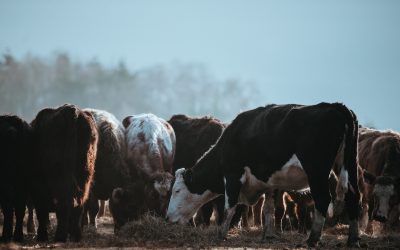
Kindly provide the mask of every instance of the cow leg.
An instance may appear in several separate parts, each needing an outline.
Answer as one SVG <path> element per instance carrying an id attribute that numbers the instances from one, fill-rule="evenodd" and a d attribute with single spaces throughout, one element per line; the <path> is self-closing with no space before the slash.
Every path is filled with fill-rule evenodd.
<path id="1" fill-rule="evenodd" d="M 240 226 L 239 223 L 241 222 L 242 216 L 244 212 L 245 211 L 247 206 L 242 204 L 238 205 L 237 205 L 235 214 L 234 215 L 231 221 L 230 228 L 232 228 L 236 226 Z M 242 222 L 243 224 L 243 221 Z"/>
<path id="2" fill-rule="evenodd" d="M 262 195 L 259 199 L 255 206 L 253 208 L 254 220 L 254 224 L 257 226 L 262 226 L 263 224 L 263 208 L 265 200 L 265 195 Z"/>
<path id="3" fill-rule="evenodd" d="M 273 192 L 267 192 L 265 195 L 265 200 L 263 209 L 265 220 L 263 233 L 262 237 L 262 241 L 268 238 L 277 238 L 277 233 L 275 229 L 275 201 L 273 196 Z"/>
<path id="4" fill-rule="evenodd" d="M 197 214 L 195 218 L 195 223 L 197 226 L 203 224 L 207 226 L 211 225 L 210 224 L 210 219 L 213 211 L 213 207 L 212 202 L 209 202 L 207 203 L 201 207 Z"/>
<path id="5" fill-rule="evenodd" d="M 89 196 L 89 198 L 87 202 L 89 218 L 89 225 L 94 227 L 95 229 L 97 226 L 96 221 L 96 217 L 99 211 L 99 201 L 94 197 Z"/>
<path id="6" fill-rule="evenodd" d="M 13 208 L 12 204 L 8 202 L 4 202 L 1 207 L 2 207 L 3 214 L 4 218 L 3 225 L 2 239 L 0 239 L 4 242 L 7 242 L 11 240 L 12 236 L 13 224 Z"/>
<path id="7" fill-rule="evenodd" d="M 321 237 L 322 230 L 325 222 L 325 218 L 329 204 L 331 199 L 329 190 L 329 186 L 327 180 L 324 183 L 321 179 L 314 180 L 316 179 L 309 178 L 310 191 L 315 202 L 314 220 L 312 225 L 310 234 L 307 240 L 308 247 L 314 247 L 319 241 Z M 323 174 L 316 176 L 324 176 Z M 329 173 L 325 175 L 328 176 Z"/>
<path id="8" fill-rule="evenodd" d="M 217 224 L 221 226 L 224 220 L 224 210 L 225 198 L 224 196 L 220 196 L 215 199 L 214 200 L 216 206 L 217 216 Z"/>
<path id="9" fill-rule="evenodd" d="M 27 232 L 30 234 L 35 234 L 35 223 L 33 215 L 33 210 L 34 208 L 32 203 L 30 202 L 28 202 L 28 211 L 27 228 Z"/>
<path id="10" fill-rule="evenodd" d="M 224 180 L 225 182 L 225 212 L 224 221 L 222 224 L 222 229 L 220 232 L 220 238 L 226 238 L 228 232 L 230 227 L 231 223 L 233 217 L 236 212 L 236 209 L 238 202 L 239 195 L 242 183 L 240 181 L 241 174 L 238 175 L 232 174 L 228 176 L 225 176 Z"/>
<path id="11" fill-rule="evenodd" d="M 37 240 L 42 242 L 44 241 L 48 241 L 48 236 L 47 227 L 49 223 L 49 211 L 47 207 L 43 204 L 39 203 L 36 206 L 35 204 L 36 215 L 38 220 L 37 239 Z"/>
<path id="12" fill-rule="evenodd" d="M 284 200 L 283 193 L 281 190 L 277 190 L 275 194 L 275 227 L 277 231 L 283 232 L 286 226 L 286 216 L 288 211 L 287 210 L 287 205 Z"/>
<path id="13" fill-rule="evenodd" d="M 72 196 L 68 197 L 70 198 L 63 197 L 62 199 L 57 199 L 56 210 L 57 223 L 57 227 L 55 237 L 55 241 L 58 242 L 66 242 L 68 233 L 69 224 L 73 203 Z"/>
<path id="14" fill-rule="evenodd" d="M 71 213 L 69 225 L 69 228 L 70 240 L 73 241 L 77 242 L 81 240 L 82 236 L 81 225 L 81 221 L 83 212 L 83 208 L 81 206 L 77 206 L 77 207 L 72 208 Z"/>
<path id="15" fill-rule="evenodd" d="M 13 236 L 14 241 L 21 242 L 23 241 L 23 221 L 25 213 L 26 207 L 26 206 L 25 202 L 21 201 L 19 201 L 15 208 L 16 222 L 14 234 L 14 238 Z"/>
<path id="16" fill-rule="evenodd" d="M 242 227 L 247 228 L 249 227 L 248 216 L 249 211 L 251 208 L 251 206 L 245 206 L 243 209 L 242 214 L 241 212 Z"/>
<path id="17" fill-rule="evenodd" d="M 99 211 L 97 214 L 98 219 L 99 218 L 104 216 L 105 214 L 105 200 L 100 200 L 100 204 Z"/>
<path id="18" fill-rule="evenodd" d="M 357 169 L 354 170 L 356 173 L 351 173 L 349 168 L 349 188 L 345 196 L 345 203 L 349 218 L 349 231 L 347 245 L 350 246 L 355 246 L 359 247 L 360 236 L 359 235 L 359 223 L 358 221 L 360 213 L 360 206 L 361 208 L 360 199 L 360 195 L 358 187 L 357 172 Z"/>
<path id="19" fill-rule="evenodd" d="M 307 234 L 307 221 L 309 214 L 308 207 L 303 203 L 299 203 L 296 207 L 296 212 L 298 223 L 298 232 L 302 234 Z"/>
<path id="20" fill-rule="evenodd" d="M 367 202 L 363 202 L 362 205 L 362 209 L 360 219 L 360 230 L 364 231 L 365 232 L 367 228 L 369 223 L 369 219 L 368 214 L 369 206 Z"/>

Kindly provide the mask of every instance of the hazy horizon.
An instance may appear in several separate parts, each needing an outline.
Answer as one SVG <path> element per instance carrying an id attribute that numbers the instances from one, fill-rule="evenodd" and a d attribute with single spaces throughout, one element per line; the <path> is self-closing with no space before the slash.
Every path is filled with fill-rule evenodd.
<path id="1" fill-rule="evenodd" d="M 95 60 L 108 67 L 116 67 L 122 60 L 131 72 L 150 69 L 158 65 L 167 67 L 175 63 L 202 65 L 217 82 L 224 82 L 230 79 L 236 80 L 245 89 L 247 83 L 254 83 L 260 90 L 252 105 L 257 106 L 272 103 L 290 103 L 311 104 L 323 101 L 344 103 L 356 112 L 361 123 L 372 125 L 380 129 L 394 129 L 400 131 L 400 116 L 397 110 L 400 106 L 400 14 L 400 2 L 363 0 L 337 1 L 197 1 L 174 0 L 170 1 L 57 1 L 43 0 L 26 2 L 0 0 L 0 54 L 9 53 L 21 61 L 28 54 L 50 60 L 56 52 L 66 52 L 74 62 L 86 63 Z M 1 98 L 8 93 L 0 93 Z"/>

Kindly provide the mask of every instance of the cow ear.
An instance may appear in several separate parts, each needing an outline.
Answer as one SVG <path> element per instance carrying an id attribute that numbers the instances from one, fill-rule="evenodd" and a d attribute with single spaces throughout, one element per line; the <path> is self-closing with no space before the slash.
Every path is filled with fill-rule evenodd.
<path id="1" fill-rule="evenodd" d="M 117 203 L 119 203 L 121 200 L 123 196 L 124 192 L 122 188 L 115 188 L 112 193 L 112 200 Z"/>
<path id="2" fill-rule="evenodd" d="M 125 128 L 129 127 L 129 126 L 131 122 L 131 118 L 134 116 L 128 116 L 124 118 L 122 122 L 122 123 L 124 127 Z"/>
<path id="3" fill-rule="evenodd" d="M 376 177 L 376 176 L 370 173 L 366 170 L 364 170 L 363 173 L 364 181 L 369 184 L 372 185 L 375 183 Z"/>

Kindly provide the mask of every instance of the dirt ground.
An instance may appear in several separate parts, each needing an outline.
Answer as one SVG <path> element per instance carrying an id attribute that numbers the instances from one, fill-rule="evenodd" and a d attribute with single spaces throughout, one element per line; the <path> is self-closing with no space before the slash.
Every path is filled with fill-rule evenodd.
<path id="1" fill-rule="evenodd" d="M 226 240 L 218 240 L 218 227 L 214 226 L 192 228 L 194 227 L 167 224 L 163 219 L 149 215 L 145 215 L 141 220 L 127 224 L 122 229 L 116 236 L 113 232 L 113 222 L 111 216 L 107 215 L 98 219 L 98 224 L 97 229 L 91 228 L 85 228 L 82 241 L 78 243 L 71 242 L 63 243 L 37 243 L 34 239 L 34 235 L 26 235 L 24 244 L 14 244 L 0 245 L 0 249 L 9 249 L 72 248 L 77 249 L 112 248 L 116 249 L 125 248 L 213 248 L 217 249 L 236 248 L 246 248 L 250 249 L 254 248 L 267 249 L 306 249 L 305 240 L 307 236 L 293 231 L 287 231 L 282 234 L 280 238 L 269 240 L 262 242 L 261 239 L 262 229 L 258 227 L 251 227 L 247 229 L 241 228 L 237 228 L 231 229 Z M 400 233 L 381 234 L 371 236 L 363 234 L 361 243 L 363 248 L 374 249 L 400 249 Z M 334 228 L 326 228 L 323 233 L 322 242 L 317 248 L 320 249 L 344 249 L 347 236 L 347 226 L 343 225 L 338 225 Z M 54 236 L 54 231 L 56 223 L 54 213 L 51 217 L 50 239 Z M 374 225 L 377 231 L 380 225 Z"/>

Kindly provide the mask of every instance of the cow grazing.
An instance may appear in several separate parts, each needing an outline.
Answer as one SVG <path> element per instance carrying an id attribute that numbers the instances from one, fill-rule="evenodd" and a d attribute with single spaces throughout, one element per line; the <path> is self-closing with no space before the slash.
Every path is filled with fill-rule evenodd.
<path id="1" fill-rule="evenodd" d="M 98 200 L 106 200 L 110 198 L 113 190 L 124 185 L 129 179 L 129 173 L 125 161 L 126 155 L 125 129 L 120 121 L 119 122 L 115 116 L 105 111 L 93 109 L 84 109 L 84 111 L 90 113 L 93 117 L 96 123 L 98 134 L 97 155 L 95 163 L 95 170 L 93 182 L 88 200 L 85 206 L 85 210 L 89 210 L 89 223 L 94 226 L 96 225 L 95 220 L 96 216 L 99 211 L 99 205 Z M 88 216 L 84 213 L 84 223 Z"/>
<path id="2" fill-rule="evenodd" d="M 175 135 L 171 125 L 164 120 L 152 114 L 139 114 L 141 115 L 129 116 L 123 120 L 123 124 L 126 130 L 127 158 L 127 163 L 130 170 L 131 178 L 130 182 L 132 184 L 113 191 L 112 199 L 110 201 L 110 209 L 114 210 L 114 219 L 117 211 L 129 210 L 129 205 L 133 207 L 134 200 L 127 196 L 131 193 L 139 194 L 139 190 L 144 190 L 143 187 L 147 187 L 149 190 L 153 189 L 157 191 L 157 195 L 153 195 L 154 202 L 158 205 L 148 206 L 150 211 L 152 211 L 159 215 L 164 216 L 165 214 L 169 198 L 170 190 L 173 177 L 171 173 L 175 149 Z M 135 183 L 142 178 L 143 183 Z M 133 191 L 129 193 L 127 189 L 132 189 Z M 121 203 L 121 197 L 126 198 Z M 143 195 L 148 195 L 148 193 L 144 193 Z M 150 189 L 149 182 L 152 186 Z"/>
<path id="3" fill-rule="evenodd" d="M 172 116 L 168 122 L 173 128 L 176 136 L 176 150 L 173 165 L 173 172 L 180 168 L 191 168 L 196 162 L 211 146 L 215 144 L 226 126 L 222 122 L 215 118 L 207 116 L 204 117 L 194 118 L 181 114 Z M 218 213 L 217 223 L 221 224 L 223 220 L 224 204 L 224 197 L 221 196 L 203 206 L 196 215 L 196 225 L 203 223 L 209 225 L 214 205 Z"/>
<path id="4" fill-rule="evenodd" d="M 158 188 L 157 190 L 154 183 L 162 183 L 170 179 L 170 174 L 165 172 L 157 172 L 151 175 L 139 168 L 135 168 L 131 170 L 131 180 L 123 186 L 113 190 L 109 203 L 110 211 L 114 221 L 114 232 L 118 232 L 121 227 L 129 221 L 137 220 L 142 215 L 148 212 L 158 215 L 165 214 L 166 206 L 164 194 L 160 194 Z"/>
<path id="5" fill-rule="evenodd" d="M 29 193 L 28 192 L 29 187 L 28 182 L 29 176 L 27 172 L 32 163 L 31 144 L 32 133 L 31 128 L 25 121 L 18 117 L 13 115 L 2 115 L 0 118 L 0 204 L 4 217 L 2 237 L 1 241 L 10 241 L 12 236 L 15 241 L 23 241 L 23 220 L 25 213 L 25 208 Z M 14 213 L 16 217 L 16 222 L 14 234 L 13 233 L 13 223 Z"/>
<path id="6" fill-rule="evenodd" d="M 221 237 L 226 237 L 230 222 L 238 203 L 253 205 L 264 192 L 267 198 L 264 205 L 265 225 L 263 238 L 274 236 L 274 202 L 272 195 L 275 189 L 287 189 L 300 190 L 309 187 L 315 202 L 315 208 L 313 224 L 307 242 L 309 246 L 314 246 L 320 239 L 321 233 L 325 220 L 325 216 L 331 199 L 329 191 L 328 178 L 336 159 L 341 163 L 341 185 L 347 188 L 346 197 L 346 205 L 350 219 L 348 245 L 359 245 L 358 221 L 360 198 L 357 181 L 357 157 L 358 123 L 355 114 L 342 104 L 336 103 L 332 104 L 321 103 L 313 106 L 293 105 L 270 105 L 241 113 L 233 121 L 224 131 L 219 140 L 191 169 L 180 169 L 176 171 L 176 179 L 174 184 L 166 218 L 171 222 L 186 223 L 194 214 L 200 206 L 220 195 L 225 194 L 226 215 L 221 232 Z"/>
<path id="7" fill-rule="evenodd" d="M 34 131 L 35 143 L 36 165 L 32 175 L 34 180 L 33 191 L 33 199 L 39 224 L 37 232 L 39 241 L 43 241 L 48 240 L 47 229 L 48 216 L 52 204 L 54 202 L 57 219 L 57 227 L 55 236 L 55 240 L 65 242 L 69 233 L 71 241 L 79 241 L 81 238 L 80 220 L 82 215 L 83 205 L 87 199 L 94 172 L 96 153 L 97 139 L 98 137 L 95 122 L 92 116 L 84 112 L 75 106 L 66 104 L 57 108 L 46 108 L 39 112 L 31 124 Z"/>
<path id="8" fill-rule="evenodd" d="M 216 143 L 218 139 L 227 125 L 215 118 L 210 116 L 198 117 L 191 117 L 181 114 L 173 115 L 168 122 L 173 128 L 176 136 L 176 150 L 173 165 L 173 172 L 180 168 L 189 168 L 194 165 L 209 148 Z M 209 225 L 214 208 L 216 209 L 217 215 L 217 224 L 219 225 L 223 222 L 224 204 L 224 197 L 220 196 L 206 204 L 202 206 L 196 214 L 195 219 L 195 224 L 198 225 L 202 224 Z M 240 219 L 242 211 L 243 209 L 243 214 L 247 211 L 244 207 L 240 207 L 231 224 L 235 226 Z M 245 226 L 247 226 L 247 216 L 243 216 L 242 221 Z"/>
<path id="9" fill-rule="evenodd" d="M 382 131 L 366 128 L 360 128 L 359 143 L 359 162 L 361 166 L 365 171 L 364 176 L 365 181 L 371 185 L 365 185 L 364 195 L 366 204 L 369 204 L 369 217 L 367 214 L 368 209 L 364 209 L 362 217 L 365 221 L 373 219 L 381 222 L 385 222 L 385 229 L 388 229 L 397 224 L 399 220 L 400 196 L 400 134 L 393 131 Z M 372 233 L 372 225 L 370 220 L 369 223 L 363 222 L 367 225 L 367 231 Z"/>

